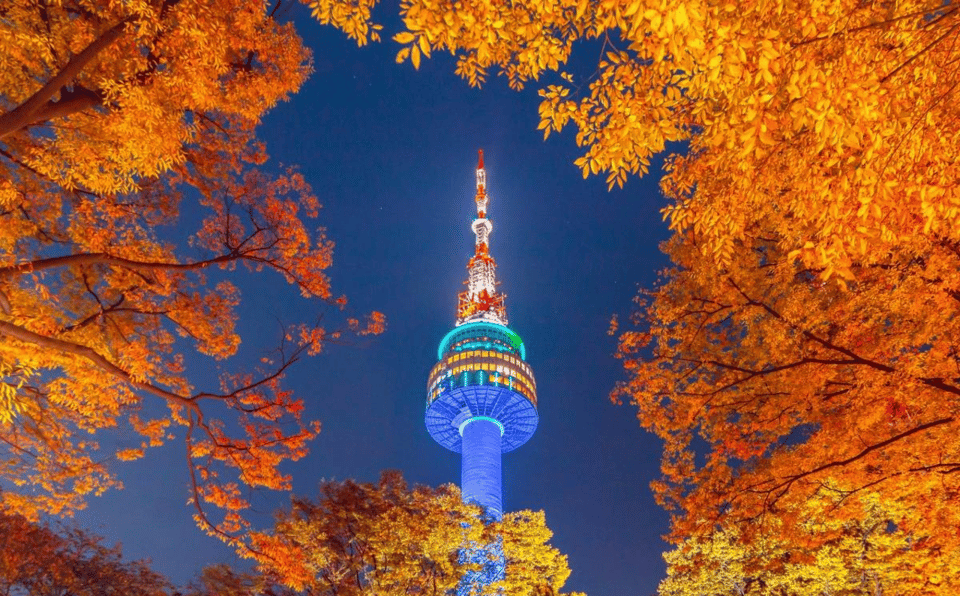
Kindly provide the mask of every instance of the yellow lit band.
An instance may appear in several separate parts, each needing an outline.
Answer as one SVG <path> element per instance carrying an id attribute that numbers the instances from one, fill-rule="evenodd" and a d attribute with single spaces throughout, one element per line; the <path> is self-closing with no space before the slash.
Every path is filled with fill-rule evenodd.
<path id="1" fill-rule="evenodd" d="M 532 371 L 528 364 L 513 354 L 502 352 L 495 350 L 480 349 L 458 352 L 448 352 L 443 359 L 433 367 L 428 380 L 428 403 L 432 402 L 444 387 L 444 381 L 459 378 L 462 374 L 472 375 L 476 373 L 485 373 L 472 378 L 470 384 L 488 384 L 508 388 L 524 396 L 536 406 L 536 386 Z"/>

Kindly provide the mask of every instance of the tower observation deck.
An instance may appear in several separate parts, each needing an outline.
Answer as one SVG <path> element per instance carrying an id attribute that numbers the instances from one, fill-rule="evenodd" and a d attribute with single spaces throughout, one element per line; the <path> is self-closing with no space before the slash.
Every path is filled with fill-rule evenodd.
<path id="1" fill-rule="evenodd" d="M 497 291 L 496 264 L 488 249 L 493 224 L 486 218 L 488 201 L 483 155 L 480 150 L 476 173 L 477 183 L 476 198 L 477 216 L 470 225 L 476 239 L 474 255 L 468 263 L 467 289 L 459 295 L 457 324 L 441 341 L 438 350 L 438 361 L 428 377 L 425 423 L 430 434 L 439 444 L 462 455 L 461 488 L 464 500 L 480 504 L 489 516 L 499 519 L 503 513 L 501 454 L 519 448 L 534 434 L 538 423 L 536 387 L 533 373 L 526 361 L 526 349 L 520 337 L 508 327 L 503 293 Z"/>

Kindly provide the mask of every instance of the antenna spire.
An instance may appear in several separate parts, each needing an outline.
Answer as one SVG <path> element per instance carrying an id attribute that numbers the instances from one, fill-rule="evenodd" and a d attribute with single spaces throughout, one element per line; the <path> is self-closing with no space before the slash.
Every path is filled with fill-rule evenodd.
<path id="1" fill-rule="evenodd" d="M 478 166 L 476 172 L 477 190 L 475 200 L 477 207 L 478 219 L 485 219 L 487 202 L 486 187 L 486 176 L 484 166 L 483 153 L 482 148 L 479 152 Z"/>
<path id="2" fill-rule="evenodd" d="M 476 237 L 475 254 L 468 263 L 468 290 L 459 294 L 458 315 L 457 325 L 478 320 L 488 321 L 506 325 L 507 321 L 503 294 L 496 293 L 496 264 L 489 252 L 489 237 L 492 230 L 492 222 L 486 218 L 488 199 L 486 191 L 486 175 L 484 167 L 483 152 L 481 148 L 476 172 L 477 188 L 475 198 L 477 216 L 470 226 Z"/>

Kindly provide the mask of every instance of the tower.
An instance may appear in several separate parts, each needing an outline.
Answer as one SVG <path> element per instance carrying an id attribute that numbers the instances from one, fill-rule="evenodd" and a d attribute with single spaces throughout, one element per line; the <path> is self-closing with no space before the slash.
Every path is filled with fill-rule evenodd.
<path id="1" fill-rule="evenodd" d="M 496 264 L 488 249 L 492 223 L 486 218 L 488 201 L 483 155 L 480 150 L 476 177 L 477 187 L 475 200 L 478 214 L 470 226 L 475 236 L 475 253 L 468 263 L 467 289 L 459 295 L 456 326 L 441 340 L 438 350 L 438 361 L 428 377 L 425 424 L 432 437 L 444 447 L 462 455 L 461 486 L 463 498 L 481 505 L 488 516 L 498 520 L 502 515 L 501 455 L 522 446 L 535 432 L 538 422 L 536 387 L 532 370 L 526 362 L 526 349 L 520 337 L 508 327 L 503 293 L 497 291 Z M 471 582 L 489 583 L 503 577 L 502 553 L 497 567 L 496 544 L 467 552 L 467 556 L 482 554 L 485 561 L 491 562 L 477 578 L 466 578 L 460 593 L 467 593 Z"/>

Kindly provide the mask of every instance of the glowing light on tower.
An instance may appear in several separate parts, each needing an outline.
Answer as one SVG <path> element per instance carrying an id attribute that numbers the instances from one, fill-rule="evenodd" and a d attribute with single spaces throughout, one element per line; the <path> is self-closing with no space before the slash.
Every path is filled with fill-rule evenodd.
<path id="1" fill-rule="evenodd" d="M 477 168 L 476 217 L 470 226 L 476 238 L 474 255 L 468 263 L 467 289 L 459 295 L 456 326 L 440 342 L 437 362 L 428 378 L 425 421 L 428 431 L 439 444 L 462 455 L 461 488 L 464 500 L 479 503 L 490 518 L 499 519 L 503 513 L 502 494 L 501 454 L 518 448 L 534 434 L 538 423 L 536 387 L 532 370 L 526 362 L 526 349 L 520 337 L 508 327 L 503 293 L 497 291 L 496 264 L 490 253 L 490 237 L 493 227 L 487 216 L 488 197 L 482 150 Z M 463 556 L 483 563 L 483 571 L 464 578 L 458 594 L 469 594 L 480 584 L 488 584 L 503 578 L 503 555 L 498 543 L 465 550 Z"/>

